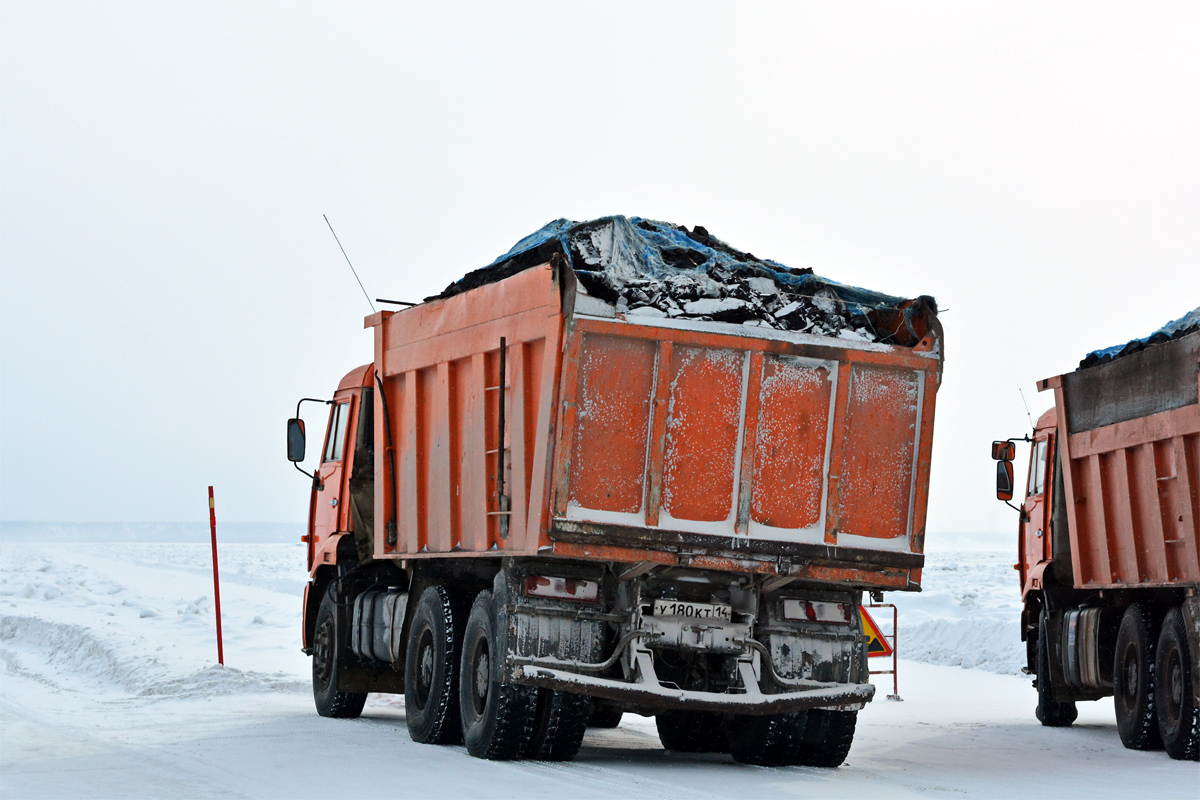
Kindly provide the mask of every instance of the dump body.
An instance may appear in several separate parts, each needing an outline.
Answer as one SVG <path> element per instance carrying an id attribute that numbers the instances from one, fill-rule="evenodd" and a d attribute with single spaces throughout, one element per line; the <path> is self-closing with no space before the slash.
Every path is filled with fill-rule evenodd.
<path id="1" fill-rule="evenodd" d="M 671 564 L 765 574 L 872 589 L 919 589 L 935 399 L 941 370 L 940 341 L 932 330 L 914 349 L 730 324 L 597 314 L 569 268 L 548 263 L 456 296 L 367 318 L 375 336 L 374 380 L 385 402 L 374 402 L 374 550 L 376 558 L 413 559 L 541 555 L 614 562 Z"/>
<path id="2" fill-rule="evenodd" d="M 1200 332 L 1114 360 L 1041 382 L 1038 388 L 1054 390 L 1057 432 L 1063 469 L 1064 508 L 1070 532 L 1071 572 L 1075 588 L 1200 587 L 1200 411 L 1197 366 L 1200 356 Z"/>

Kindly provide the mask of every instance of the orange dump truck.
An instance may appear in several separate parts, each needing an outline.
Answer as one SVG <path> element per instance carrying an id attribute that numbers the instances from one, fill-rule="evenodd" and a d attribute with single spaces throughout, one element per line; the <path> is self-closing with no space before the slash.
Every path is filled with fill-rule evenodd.
<path id="1" fill-rule="evenodd" d="M 1039 391 L 1053 390 L 1056 405 L 1040 417 L 1033 432 L 1029 475 L 1021 508 L 1018 569 L 1024 598 L 1022 636 L 1027 645 L 1028 671 L 1036 675 L 1037 715 L 1045 726 L 1069 726 L 1076 718 L 1076 701 L 1113 696 L 1119 733 L 1126 748 L 1167 750 L 1173 758 L 1197 760 L 1200 750 L 1200 569 L 1200 313 L 1198 309 L 1146 339 L 1091 354 L 1077 371 L 1038 382 Z M 993 457 L 998 459 L 998 497 L 1012 499 L 1012 440 L 993 443 Z"/>
<path id="2" fill-rule="evenodd" d="M 311 657 L 318 713 L 340 717 L 359 715 L 367 692 L 404 692 L 408 729 L 420 743 L 464 742 L 472 756 L 572 759 L 588 726 L 615 726 L 624 711 L 654 716 L 668 750 L 730 753 L 744 763 L 839 765 L 850 748 L 857 712 L 873 697 L 858 609 L 865 593 L 919 590 L 935 398 L 942 370 L 940 327 L 932 299 L 903 300 L 847 287 L 734 250 L 705 232 L 617 216 L 588 223 L 555 222 L 499 260 L 416 307 L 373 314 L 374 360 L 346 375 L 335 393 L 311 497 L 303 643 Z M 289 459 L 303 460 L 303 422 L 289 420 Z"/>

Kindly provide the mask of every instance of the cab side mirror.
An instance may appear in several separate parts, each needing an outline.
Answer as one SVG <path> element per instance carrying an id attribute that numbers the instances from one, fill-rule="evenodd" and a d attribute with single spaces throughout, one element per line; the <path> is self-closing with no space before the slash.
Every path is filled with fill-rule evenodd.
<path id="1" fill-rule="evenodd" d="M 305 429 L 303 420 L 298 418 L 288 419 L 287 428 L 287 454 L 288 460 L 295 463 L 303 461 L 305 457 L 306 445 Z"/>
<path id="2" fill-rule="evenodd" d="M 1009 441 L 994 441 L 992 444 L 992 458 L 997 461 L 1010 462 L 1015 458 L 1015 446 L 1013 442 Z"/>
<path id="3" fill-rule="evenodd" d="M 1010 501 L 1013 496 L 1013 466 L 1011 460 L 998 460 L 997 464 L 996 487 L 996 494 L 998 499 L 1004 501 Z"/>

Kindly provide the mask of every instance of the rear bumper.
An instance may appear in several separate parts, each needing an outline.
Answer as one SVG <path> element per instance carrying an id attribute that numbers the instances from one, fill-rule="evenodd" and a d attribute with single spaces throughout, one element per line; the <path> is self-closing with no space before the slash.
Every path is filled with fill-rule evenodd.
<path id="1" fill-rule="evenodd" d="M 629 704 L 648 710 L 698 710 L 753 715 L 778 714 L 819 708 L 848 711 L 861 709 L 875 695 L 875 686 L 868 684 L 807 682 L 811 687 L 779 693 L 766 694 L 761 691 L 748 662 L 739 665 L 746 691 L 738 693 L 720 693 L 667 688 L 654 679 L 630 682 L 589 676 L 563 670 L 528 665 L 515 667 L 512 674 L 513 682 L 587 695 Z"/>
<path id="2" fill-rule="evenodd" d="M 618 524 L 585 522 L 555 518 L 549 533 L 555 554 L 570 558 L 616 561 L 632 563 L 650 562 L 736 572 L 751 572 L 783 576 L 807 582 L 892 591 L 920 591 L 920 571 L 924 564 L 924 554 L 905 551 L 873 550 L 834 545 L 797 543 L 689 533 Z"/>

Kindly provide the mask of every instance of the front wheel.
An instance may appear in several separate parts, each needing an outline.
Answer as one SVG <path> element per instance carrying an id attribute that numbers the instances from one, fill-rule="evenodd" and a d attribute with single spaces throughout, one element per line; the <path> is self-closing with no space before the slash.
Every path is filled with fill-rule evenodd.
<path id="1" fill-rule="evenodd" d="M 1036 681 L 1037 699 L 1036 716 L 1043 726 L 1052 727 L 1068 727 L 1076 720 L 1078 713 L 1074 701 L 1058 702 L 1054 698 L 1049 652 L 1048 626 L 1044 610 L 1039 622 L 1039 633 L 1036 645 L 1037 660 L 1036 667 Z"/>
<path id="2" fill-rule="evenodd" d="M 344 637 L 340 634 L 336 616 L 336 603 L 334 595 L 334 584 L 330 583 L 319 607 L 314 634 L 312 664 L 312 677 L 315 706 L 319 715 L 334 718 L 356 718 L 361 715 L 368 693 L 338 691 L 337 686 L 340 666 L 344 657 Z"/>

